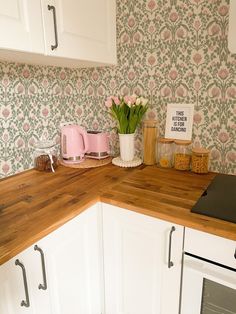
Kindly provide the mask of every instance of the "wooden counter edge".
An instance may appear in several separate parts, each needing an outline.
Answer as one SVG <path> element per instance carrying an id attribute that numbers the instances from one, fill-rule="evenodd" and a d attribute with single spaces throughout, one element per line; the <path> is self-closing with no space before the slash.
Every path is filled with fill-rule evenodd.
<path id="1" fill-rule="evenodd" d="M 198 214 L 193 213 L 189 213 L 191 219 L 187 219 L 182 217 L 174 217 L 171 213 L 167 214 L 157 210 L 157 211 L 150 210 L 130 204 L 125 202 L 117 201 L 109 199 L 109 197 L 101 196 L 100 199 L 101 202 L 116 206 L 125 209 L 129 210 L 155 218 L 163 220 L 186 227 L 194 229 L 231 240 L 236 241 L 236 224 L 214 218 Z M 235 233 L 228 229 L 228 226 L 235 228 Z M 221 224 L 221 228 L 215 225 Z"/>
<path id="2" fill-rule="evenodd" d="M 92 198 L 88 201 L 87 201 L 80 205 L 76 211 L 70 212 L 70 214 L 67 214 L 63 219 L 57 220 L 54 222 L 56 223 L 49 226 L 51 227 L 45 228 L 41 231 L 42 232 L 36 233 L 29 239 L 22 241 L 21 245 L 14 245 L 14 248 L 10 248 L 7 253 L 4 254 L 0 256 L 0 266 L 2 265 L 22 252 L 27 249 L 38 241 L 39 241 L 71 220 L 76 217 L 91 206 L 101 201 L 97 195 L 96 197 Z"/>

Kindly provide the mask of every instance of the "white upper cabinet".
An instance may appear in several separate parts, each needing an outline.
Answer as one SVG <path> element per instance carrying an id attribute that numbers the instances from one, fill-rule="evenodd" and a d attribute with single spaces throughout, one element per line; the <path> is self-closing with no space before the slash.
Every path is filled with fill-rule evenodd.
<path id="1" fill-rule="evenodd" d="M 41 5 L 40 0 L 0 0 L 0 47 L 3 49 L 7 49 L 21 51 L 34 52 L 44 54 L 44 49 L 43 26 L 40 12 L 41 10 Z"/>
<path id="2" fill-rule="evenodd" d="M 43 0 L 42 6 L 45 34 L 45 46 L 47 55 L 73 59 L 79 59 L 83 61 L 92 61 L 100 63 L 116 63 L 116 57 L 116 11 L 115 0 L 51 0 L 53 1 Z"/>
<path id="3" fill-rule="evenodd" d="M 99 66 L 112 64 L 116 64 L 116 0 L 110 0 L 19 0 L 0 0 L 0 25 L 1 29 L 0 38 L 0 59 L 23 62 L 41 64 L 74 67 Z"/>
<path id="4" fill-rule="evenodd" d="M 235 37 L 236 31 L 236 1 L 234 0 L 230 0 L 230 6 L 229 21 L 229 25 L 228 42 L 228 47 L 231 53 L 236 53 L 236 35 Z"/>

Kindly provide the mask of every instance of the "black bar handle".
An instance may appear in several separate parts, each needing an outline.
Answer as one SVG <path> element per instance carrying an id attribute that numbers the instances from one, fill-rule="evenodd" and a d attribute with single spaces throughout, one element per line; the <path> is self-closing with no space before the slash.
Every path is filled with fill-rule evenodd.
<path id="1" fill-rule="evenodd" d="M 234 258 L 236 259 L 236 250 L 235 248 Z"/>
<path id="2" fill-rule="evenodd" d="M 58 36 L 57 27 L 56 14 L 56 10 L 55 6 L 49 5 L 48 6 L 48 10 L 52 10 L 53 12 L 53 16 L 54 28 L 55 40 L 55 44 L 53 45 L 51 45 L 51 50 L 55 50 L 58 46 Z"/>
<path id="3" fill-rule="evenodd" d="M 42 249 L 36 245 L 34 246 L 34 250 L 39 252 L 41 256 L 42 270 L 43 280 L 43 284 L 39 284 L 38 289 L 47 290 L 47 282 L 46 273 L 45 262 L 44 253 Z"/>
<path id="4" fill-rule="evenodd" d="M 21 306 L 29 307 L 30 305 L 28 289 L 28 287 L 26 273 L 25 267 L 24 266 L 19 260 L 18 258 L 15 262 L 16 267 L 17 266 L 20 266 L 22 270 L 23 278 L 25 293 L 25 300 L 22 300 L 21 302 Z"/>
<path id="5" fill-rule="evenodd" d="M 168 268 L 170 268 L 174 266 L 174 264 L 171 260 L 171 256 L 172 244 L 172 236 L 173 232 L 177 229 L 173 226 L 172 227 L 169 234 L 169 245 L 168 260 Z"/>

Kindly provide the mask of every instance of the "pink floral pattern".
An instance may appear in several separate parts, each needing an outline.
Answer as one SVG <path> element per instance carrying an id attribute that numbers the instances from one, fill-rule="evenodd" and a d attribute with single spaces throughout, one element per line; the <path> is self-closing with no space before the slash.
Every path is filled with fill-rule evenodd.
<path id="1" fill-rule="evenodd" d="M 118 66 L 89 69 L 73 69 L 37 66 L 9 63 L 0 63 L 0 177 L 4 177 L 29 168 L 33 167 L 33 145 L 43 134 L 59 143 L 59 127 L 61 121 L 72 121 L 80 124 L 87 128 L 102 129 L 111 132 L 112 152 L 118 152 L 117 137 L 114 130 L 115 124 L 104 105 L 108 95 L 141 95 L 149 99 L 150 103 L 147 118 L 160 120 L 160 135 L 164 134 L 166 111 L 166 104 L 171 102 L 186 103 L 194 103 L 195 107 L 193 135 L 194 145 L 208 147 L 211 151 L 211 170 L 219 172 L 236 174 L 236 56 L 229 53 L 227 43 L 229 0 L 174 0 L 170 1 L 160 0 L 117 0 L 117 34 Z M 142 136 L 140 128 L 136 135 L 136 152 L 141 154 Z"/>

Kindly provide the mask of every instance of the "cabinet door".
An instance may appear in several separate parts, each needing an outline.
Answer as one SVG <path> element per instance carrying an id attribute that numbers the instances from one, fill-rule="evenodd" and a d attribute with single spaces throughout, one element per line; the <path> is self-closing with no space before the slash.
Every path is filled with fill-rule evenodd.
<path id="1" fill-rule="evenodd" d="M 38 244 L 44 250 L 47 273 L 48 287 L 50 295 L 51 309 L 51 313 L 56 314 L 76 314 L 80 313 L 87 314 L 101 314 L 103 309 L 102 301 L 103 295 L 101 252 L 99 221 L 101 217 L 100 211 L 98 207 L 100 205 L 95 205 L 67 223 L 48 236 L 41 240 Z"/>
<path id="2" fill-rule="evenodd" d="M 0 314 L 50 314 L 49 301 L 47 291 L 41 290 L 38 289 L 38 285 L 41 279 L 41 269 L 37 257 L 34 253 L 33 247 L 31 247 L 15 257 L 0 267 Z M 26 284 L 24 283 L 23 272 L 25 272 L 25 276 Z M 19 263 L 16 264 L 17 259 Z M 21 305 L 23 301 L 24 305 Z"/>
<path id="3" fill-rule="evenodd" d="M 44 53 L 43 25 L 42 23 L 41 6 L 40 0 L 10 0 L 6 1 L 4 0 L 0 0 L 0 30 L 1 28 L 0 37 L 0 49 L 6 49 L 39 53 Z"/>
<path id="4" fill-rule="evenodd" d="M 104 250 L 105 294 L 106 314 L 177 314 L 179 305 L 179 299 L 181 267 L 183 228 L 175 225 L 175 230 L 172 234 L 172 245 L 170 253 L 169 250 L 169 242 L 172 224 L 164 221 L 109 205 L 103 204 Z M 168 268 L 168 262 L 169 252 L 171 255 L 170 257 L 173 264 L 172 268 Z"/>
<path id="5" fill-rule="evenodd" d="M 45 40 L 46 52 L 48 55 L 85 61 L 92 61 L 96 63 L 112 64 L 116 63 L 116 9 L 115 0 L 54 0 L 50 1 L 46 0 L 42 0 L 42 7 L 45 31 Z M 54 10 L 52 7 L 49 11 L 48 5 L 55 7 L 56 24 L 58 35 L 58 47 L 52 50 L 52 45 L 55 45 L 55 39 Z"/>

